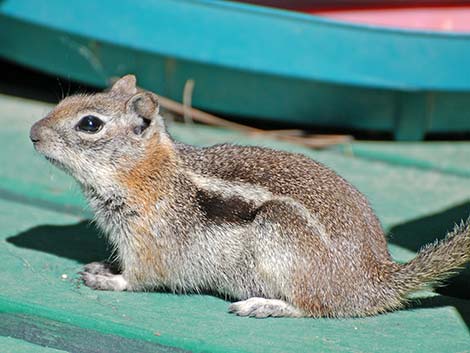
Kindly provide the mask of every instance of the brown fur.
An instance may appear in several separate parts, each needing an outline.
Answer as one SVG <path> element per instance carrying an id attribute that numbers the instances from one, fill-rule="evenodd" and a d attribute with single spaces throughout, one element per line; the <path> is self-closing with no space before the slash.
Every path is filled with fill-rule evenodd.
<path id="1" fill-rule="evenodd" d="M 135 163 L 129 160 L 129 165 L 133 165 L 131 169 L 118 174 L 117 179 L 123 188 L 128 191 L 130 201 L 138 205 L 142 205 L 144 214 L 150 214 L 152 206 L 156 203 L 167 190 L 167 184 L 161 181 L 171 178 L 172 170 L 175 170 L 176 160 L 173 149 L 165 144 L 154 140 L 148 142 L 144 157 Z"/>

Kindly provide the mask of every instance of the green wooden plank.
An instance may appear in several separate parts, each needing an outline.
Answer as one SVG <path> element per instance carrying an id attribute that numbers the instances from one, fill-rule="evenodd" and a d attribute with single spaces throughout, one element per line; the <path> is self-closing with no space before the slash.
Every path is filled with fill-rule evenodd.
<path id="1" fill-rule="evenodd" d="M 66 352 L 62 350 L 58 350 L 53 348 L 40 346 L 21 339 L 18 339 L 11 337 L 0 336 L 0 352 L 5 353 L 61 353 Z"/>
<path id="2" fill-rule="evenodd" d="M 108 335 L 200 352 L 286 352 L 334 351 L 339 352 L 462 352 L 470 348 L 470 301 L 460 282 L 452 281 L 455 289 L 446 296 L 420 293 L 421 301 L 413 301 L 410 309 L 370 318 L 341 320 L 325 319 L 278 319 L 258 320 L 236 317 L 226 312 L 228 303 L 221 298 L 199 295 L 175 295 L 164 293 L 121 293 L 93 291 L 79 283 L 77 273 L 84 263 L 109 256 L 105 241 L 86 220 L 89 214 L 59 208 L 63 206 L 84 207 L 83 199 L 70 177 L 50 166 L 35 154 L 27 138 L 30 123 L 40 117 L 29 112 L 46 111 L 50 106 L 35 102 L 0 96 L 0 103 L 4 109 L 2 120 L 9 128 L 0 131 L 2 147 L 0 151 L 0 189 L 0 252 L 2 263 L 0 270 L 0 312 L 9 314 L 9 319 L 17 323 L 27 317 L 33 325 L 41 323 L 45 334 L 52 332 L 50 327 L 67 327 L 71 335 L 89 329 L 100 339 Z M 267 140 L 255 140 L 219 129 L 173 124 L 170 131 L 179 139 L 196 144 L 226 141 L 266 145 L 304 153 L 330 166 L 357 186 L 369 197 L 385 227 L 392 235 L 390 247 L 395 258 L 404 261 L 422 244 L 444 234 L 446 229 L 468 213 L 470 204 L 469 178 L 429 168 L 425 169 L 409 165 L 397 165 L 345 155 L 337 150 L 319 152 Z M 461 282 L 469 283 L 469 277 L 463 276 Z"/>
<path id="3" fill-rule="evenodd" d="M 33 314 L 29 314 L 14 312 L 0 312 L 0 333 L 43 347 L 53 348 L 76 353 L 106 353 L 110 352 L 117 353 L 139 352 L 140 353 L 176 353 L 189 352 L 178 348 L 165 346 L 157 343 L 144 340 L 129 339 L 119 335 L 103 334 L 97 330 L 84 328 L 66 323 L 37 316 L 36 312 Z M 0 301 L 0 308 L 6 309 L 5 301 Z M 21 305 L 22 309 L 26 306 Z"/>

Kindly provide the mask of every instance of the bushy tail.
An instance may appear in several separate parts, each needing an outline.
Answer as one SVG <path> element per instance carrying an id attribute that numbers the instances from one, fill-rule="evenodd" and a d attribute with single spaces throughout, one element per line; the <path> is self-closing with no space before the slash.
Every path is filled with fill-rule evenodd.
<path id="1" fill-rule="evenodd" d="M 470 218 L 465 222 L 463 222 L 451 232 L 442 240 L 429 244 L 422 248 L 414 259 L 407 263 L 401 266 L 399 270 L 393 274 L 391 279 L 392 287 L 396 290 L 398 295 L 403 299 L 411 292 L 427 287 L 440 285 L 443 280 L 457 273 L 470 259 Z"/>

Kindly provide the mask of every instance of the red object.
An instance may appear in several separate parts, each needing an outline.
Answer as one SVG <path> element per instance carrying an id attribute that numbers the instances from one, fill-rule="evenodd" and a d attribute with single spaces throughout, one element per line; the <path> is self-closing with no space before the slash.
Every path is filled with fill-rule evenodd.
<path id="1" fill-rule="evenodd" d="M 470 32 L 470 5 L 462 6 L 427 6 L 405 7 L 375 8 L 341 8 L 333 9 L 317 8 L 307 9 L 303 8 L 301 12 L 309 13 L 315 15 L 329 18 L 340 21 L 365 24 L 384 27 L 389 27 L 407 29 L 460 32 Z"/>
<path id="2" fill-rule="evenodd" d="M 239 0 L 237 1 L 248 3 L 291 10 L 292 11 L 301 12 L 345 22 L 364 24 L 382 27 L 420 30 L 470 33 L 470 0 Z"/>

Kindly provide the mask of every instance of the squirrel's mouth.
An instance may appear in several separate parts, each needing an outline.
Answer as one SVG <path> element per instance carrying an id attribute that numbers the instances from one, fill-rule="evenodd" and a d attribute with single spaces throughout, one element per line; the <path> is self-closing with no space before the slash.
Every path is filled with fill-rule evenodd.
<path id="1" fill-rule="evenodd" d="M 61 162 L 54 158 L 49 156 L 44 156 L 46 160 L 47 160 L 52 164 L 57 167 L 63 170 L 67 170 L 66 166 Z"/>

